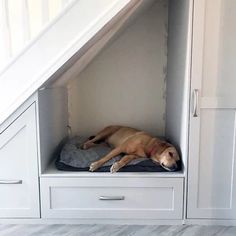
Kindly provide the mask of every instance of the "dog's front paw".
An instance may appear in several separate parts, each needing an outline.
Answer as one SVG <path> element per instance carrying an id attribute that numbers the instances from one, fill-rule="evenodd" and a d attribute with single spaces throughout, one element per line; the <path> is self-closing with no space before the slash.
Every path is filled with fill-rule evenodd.
<path id="1" fill-rule="evenodd" d="M 121 167 L 119 163 L 117 162 L 116 162 L 111 166 L 110 171 L 112 173 L 114 173 L 118 171 Z"/>
<path id="2" fill-rule="evenodd" d="M 79 150 L 80 149 L 84 150 L 84 144 L 76 144 L 76 146 Z"/>
<path id="3" fill-rule="evenodd" d="M 90 165 L 89 171 L 93 171 L 92 172 L 99 168 L 100 166 L 101 165 L 97 162 L 94 162 L 90 164 Z"/>
<path id="4" fill-rule="evenodd" d="M 83 150 L 87 150 L 89 147 L 88 143 L 85 143 L 83 144 L 79 147 Z"/>

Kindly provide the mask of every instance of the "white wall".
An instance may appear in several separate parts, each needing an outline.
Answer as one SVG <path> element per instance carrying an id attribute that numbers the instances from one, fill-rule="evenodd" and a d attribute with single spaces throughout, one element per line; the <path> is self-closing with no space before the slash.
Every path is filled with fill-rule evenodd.
<path id="1" fill-rule="evenodd" d="M 189 113 L 189 102 L 190 80 L 191 47 L 192 13 L 192 1 L 186 0 L 171 0 L 169 6 L 169 16 L 168 39 L 168 60 L 167 83 L 166 117 L 166 137 L 174 143 L 181 151 L 181 155 L 185 165 L 187 161 L 188 145 L 188 135 Z"/>
<path id="2" fill-rule="evenodd" d="M 155 5 L 150 8 L 133 23 L 102 51 L 84 71 L 80 75 L 76 80 L 70 82 L 68 86 L 69 90 L 69 122 L 74 133 L 78 133 L 82 135 L 91 134 L 95 133 L 106 125 L 115 124 L 127 125 L 145 130 L 156 135 L 164 135 L 165 131 L 165 82 L 167 58 L 167 23 L 168 17 L 167 4 L 167 0 L 158 0 Z"/>

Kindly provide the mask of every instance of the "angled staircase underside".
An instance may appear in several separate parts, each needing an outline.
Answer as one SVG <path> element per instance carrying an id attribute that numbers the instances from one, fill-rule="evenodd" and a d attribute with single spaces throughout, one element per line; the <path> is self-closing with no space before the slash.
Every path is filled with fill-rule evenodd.
<path id="1" fill-rule="evenodd" d="M 126 24 L 128 19 L 139 12 L 137 9 L 141 9 L 153 0 L 76 0 L 69 5 L 52 23 L 11 62 L 0 74 L 0 125 L 37 90 L 60 77 L 60 80 L 55 83 L 62 85 L 68 80 L 73 78 L 85 68 L 88 64 L 117 32 Z"/>

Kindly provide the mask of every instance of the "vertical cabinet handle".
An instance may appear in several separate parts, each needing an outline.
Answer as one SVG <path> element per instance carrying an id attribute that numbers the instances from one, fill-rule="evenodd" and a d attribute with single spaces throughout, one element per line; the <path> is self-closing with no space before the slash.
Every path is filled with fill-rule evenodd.
<path id="1" fill-rule="evenodd" d="M 0 180 L 0 184 L 22 184 L 22 180 Z"/>
<path id="2" fill-rule="evenodd" d="M 199 90 L 198 89 L 194 89 L 193 92 L 193 117 L 198 117 L 198 104 Z"/>

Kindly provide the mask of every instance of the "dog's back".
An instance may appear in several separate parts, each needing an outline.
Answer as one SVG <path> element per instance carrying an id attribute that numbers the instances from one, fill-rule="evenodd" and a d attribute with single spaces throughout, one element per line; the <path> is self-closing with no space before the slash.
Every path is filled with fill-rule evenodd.
<path id="1" fill-rule="evenodd" d="M 113 132 L 107 137 L 106 142 L 107 142 L 111 145 L 115 147 L 119 146 L 123 143 L 129 138 L 138 133 L 140 133 L 140 131 L 136 129 L 128 127 L 118 126 L 109 126 L 111 127 L 106 127 L 115 130 L 114 132 Z M 116 127 L 116 129 L 113 128 Z"/>

